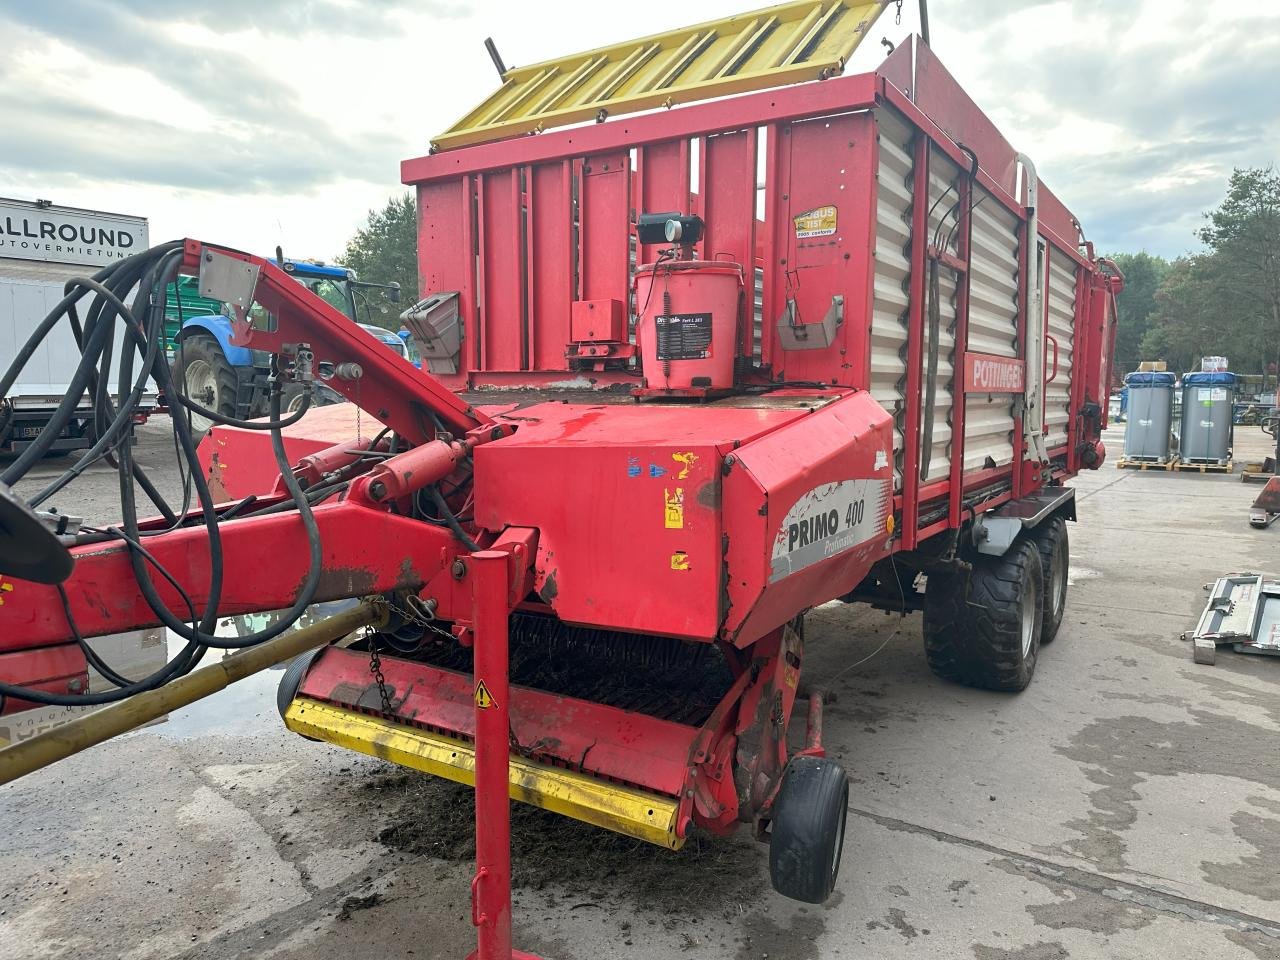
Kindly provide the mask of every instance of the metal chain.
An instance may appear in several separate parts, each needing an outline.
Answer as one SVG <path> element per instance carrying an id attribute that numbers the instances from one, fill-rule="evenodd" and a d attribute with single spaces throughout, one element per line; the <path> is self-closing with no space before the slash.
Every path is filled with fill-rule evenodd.
<path id="1" fill-rule="evenodd" d="M 362 417 L 361 394 L 361 379 L 357 378 L 355 382 L 356 427 L 357 435 L 357 448 L 362 440 Z"/>
<path id="2" fill-rule="evenodd" d="M 900 25 L 901 23 L 903 0 L 897 0 L 896 4 L 895 21 L 895 25 Z"/>
<path id="3" fill-rule="evenodd" d="M 370 635 L 369 639 L 370 661 L 370 671 L 378 687 L 382 705 L 383 712 L 388 715 L 393 713 L 393 705 L 381 666 L 381 659 L 377 649 L 376 638 Z"/>
<path id="4" fill-rule="evenodd" d="M 436 621 L 422 615 L 405 605 L 393 604 L 384 596 L 368 597 L 368 602 L 386 607 L 391 610 L 407 621 L 451 641 L 456 641 L 456 636 L 448 630 L 436 625 Z"/>

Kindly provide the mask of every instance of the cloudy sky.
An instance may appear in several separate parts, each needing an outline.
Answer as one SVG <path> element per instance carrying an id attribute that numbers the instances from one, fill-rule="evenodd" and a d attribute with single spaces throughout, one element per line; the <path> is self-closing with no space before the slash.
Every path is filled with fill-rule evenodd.
<path id="1" fill-rule="evenodd" d="M 399 160 L 425 153 L 429 140 L 494 89 L 497 79 L 481 43 L 492 34 L 508 65 L 527 63 L 687 24 L 750 9 L 754 0 L 705 0 L 698 4 L 642 4 L 643 16 L 620 16 L 630 5 L 602 5 L 573 0 L 509 3 L 472 0 L 197 0 L 0 0 L 0 33 L 6 40 L 0 71 L 0 195 L 146 215 L 154 242 L 187 234 L 265 252 L 281 244 L 295 256 L 333 257 L 368 213 L 398 189 Z M 1241 0 L 1210 5 L 1198 0 L 932 0 L 933 47 L 955 75 L 1074 211 L 1100 249 L 1177 255 L 1194 248 L 1200 213 L 1219 202 L 1230 168 L 1280 161 L 1280 0 Z M 899 26 L 890 7 L 871 35 L 897 41 L 917 28 L 913 0 L 907 0 Z M 878 42 L 867 42 L 850 70 L 870 69 L 883 55 Z"/>

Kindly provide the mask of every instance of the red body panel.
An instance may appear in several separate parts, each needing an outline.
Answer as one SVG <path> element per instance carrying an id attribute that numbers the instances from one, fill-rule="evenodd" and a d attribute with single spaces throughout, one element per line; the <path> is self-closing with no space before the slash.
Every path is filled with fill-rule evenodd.
<path id="1" fill-rule="evenodd" d="M 519 425 L 514 436 L 476 448 L 476 523 L 495 532 L 511 525 L 540 530 L 535 586 L 543 600 L 565 621 L 623 630 L 707 640 L 717 637 L 722 617 L 723 534 L 727 533 L 721 509 L 721 472 L 724 455 L 746 441 L 802 418 L 807 413 L 794 401 L 757 406 L 670 406 L 545 404 L 524 408 L 503 418 Z"/>
<path id="2" fill-rule="evenodd" d="M 69 643 L 25 649 L 15 649 L 11 646 L 18 637 L 10 637 L 8 643 L 0 642 L 0 673 L 5 682 L 55 694 L 82 694 L 88 692 L 89 682 L 86 658 L 77 643 Z M 39 705 L 14 697 L 6 697 L 0 708 L 0 713 L 12 713 L 29 709 Z"/>
<path id="3" fill-rule="evenodd" d="M 798 612 L 850 591 L 864 578 L 874 562 L 892 549 L 892 425 L 890 416 L 864 391 L 834 401 L 802 419 L 736 449 L 724 480 L 728 608 L 723 634 L 741 644 L 752 642 L 792 619 Z"/>
<path id="4" fill-rule="evenodd" d="M 214 425 L 199 446 L 197 452 L 215 501 L 229 501 L 267 493 L 276 486 L 279 470 L 272 452 L 269 433 Z M 358 433 L 367 441 L 381 430 L 384 425 L 365 412 L 358 413 L 354 405 L 345 403 L 312 408 L 301 422 L 285 428 L 281 431 L 288 460 L 293 463 L 336 444 L 355 442 Z"/>

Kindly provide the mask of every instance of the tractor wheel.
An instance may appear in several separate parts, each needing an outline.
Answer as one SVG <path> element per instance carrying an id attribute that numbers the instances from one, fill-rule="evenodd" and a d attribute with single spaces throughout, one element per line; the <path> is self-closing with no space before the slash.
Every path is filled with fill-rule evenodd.
<path id="1" fill-rule="evenodd" d="M 839 872 L 848 808 L 848 779 L 843 767 L 830 759 L 802 756 L 792 759 L 785 770 L 781 787 L 774 803 L 770 846 L 770 878 L 775 890 L 786 897 L 807 903 L 822 904 L 830 896 Z"/>
<path id="2" fill-rule="evenodd" d="M 1033 543 L 1019 539 L 1000 557 L 978 555 L 968 573 L 928 575 L 923 623 L 926 657 L 932 671 L 941 678 L 974 687 L 1001 691 L 1020 692 L 1030 683 L 1037 659 L 1043 622 L 1043 576 L 1039 551 Z"/>
<path id="3" fill-rule="evenodd" d="M 309 395 L 306 387 L 300 384 L 289 384 L 284 387 L 281 398 L 281 418 L 290 417 L 297 412 L 304 400 Z"/>
<path id="4" fill-rule="evenodd" d="M 296 696 L 304 675 L 319 652 L 319 648 L 301 654 L 293 659 L 287 666 L 281 678 L 277 691 L 277 707 L 283 721 L 288 708 Z M 317 742 L 315 738 L 307 737 L 303 738 Z"/>
<path id="5" fill-rule="evenodd" d="M 1066 521 L 1061 517 L 1054 517 L 1036 528 L 1032 536 L 1041 558 L 1044 597 L 1043 620 L 1040 641 L 1042 645 L 1050 643 L 1057 635 L 1063 619 L 1068 588 L 1069 559 L 1069 541 Z"/>
<path id="6" fill-rule="evenodd" d="M 202 334 L 193 334 L 184 338 L 176 350 L 172 375 L 176 385 L 196 404 L 226 417 L 238 417 L 238 383 L 235 371 L 228 362 L 218 343 L 213 337 Z M 213 424 L 212 419 L 190 410 L 192 431 L 201 437 Z M 181 415 L 186 409 L 176 402 L 173 406 L 174 416 Z"/>

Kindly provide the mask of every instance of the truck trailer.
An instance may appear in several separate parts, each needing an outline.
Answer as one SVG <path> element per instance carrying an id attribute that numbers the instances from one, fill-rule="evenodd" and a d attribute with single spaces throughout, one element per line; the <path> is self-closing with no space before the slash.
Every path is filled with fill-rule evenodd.
<path id="1" fill-rule="evenodd" d="M 213 643 L 210 617 L 286 608 L 285 623 L 312 603 L 358 597 L 362 605 L 335 618 L 333 642 L 293 661 L 280 681 L 280 711 L 292 731 L 477 787 L 477 868 L 471 890 L 481 958 L 511 957 L 509 797 L 668 848 L 745 826 L 768 844 L 772 884 L 785 896 L 820 904 L 834 889 L 844 843 L 849 777 L 824 751 L 822 678 L 805 671 L 804 614 L 829 601 L 860 602 L 903 614 L 922 611 L 926 661 L 944 680 L 1015 693 L 1032 681 L 1041 645 L 1055 640 L 1067 600 L 1073 474 L 1101 465 L 1119 270 L 1093 252 L 1076 219 L 921 41 L 901 44 L 871 73 L 838 76 L 885 4 L 848 2 L 786 5 L 503 73 L 502 88 L 400 170 L 417 195 L 422 300 L 404 312 L 426 370 L 352 331 L 349 319 L 266 260 L 195 239 L 155 249 L 144 264 L 157 284 L 188 273 L 233 307 L 237 342 L 273 357 L 272 419 L 250 425 L 219 417 L 198 450 L 200 508 L 175 526 L 127 512 L 118 534 L 71 547 L 70 611 L 85 636 L 162 622 L 198 648 Z M 65 650 L 69 631 L 55 587 L 25 582 L 0 612 L 2 649 Z M 353 402 L 280 416 L 285 386 L 318 382 Z M 256 300 L 276 318 L 273 330 L 253 326 L 246 310 Z M 0 693 L 22 692 L 12 671 Z"/>
<path id="2" fill-rule="evenodd" d="M 66 280 L 76 276 L 85 276 L 148 247 L 148 228 L 146 218 L 58 205 L 49 202 L 0 198 L 0 367 L 8 367 L 38 324 L 64 297 Z M 0 400 L 0 452 L 14 453 L 25 449 L 42 431 L 69 390 L 81 354 L 70 325 L 60 325 L 49 338 L 43 341 L 21 376 Z M 92 408 L 88 398 L 77 407 L 76 414 L 61 430 L 50 452 L 59 456 L 88 446 Z M 142 421 L 155 405 L 155 393 L 150 391 L 145 405 L 136 412 Z M 115 334 L 116 357 L 124 338 L 122 329 Z M 108 392 L 119 400 L 114 378 Z"/>

